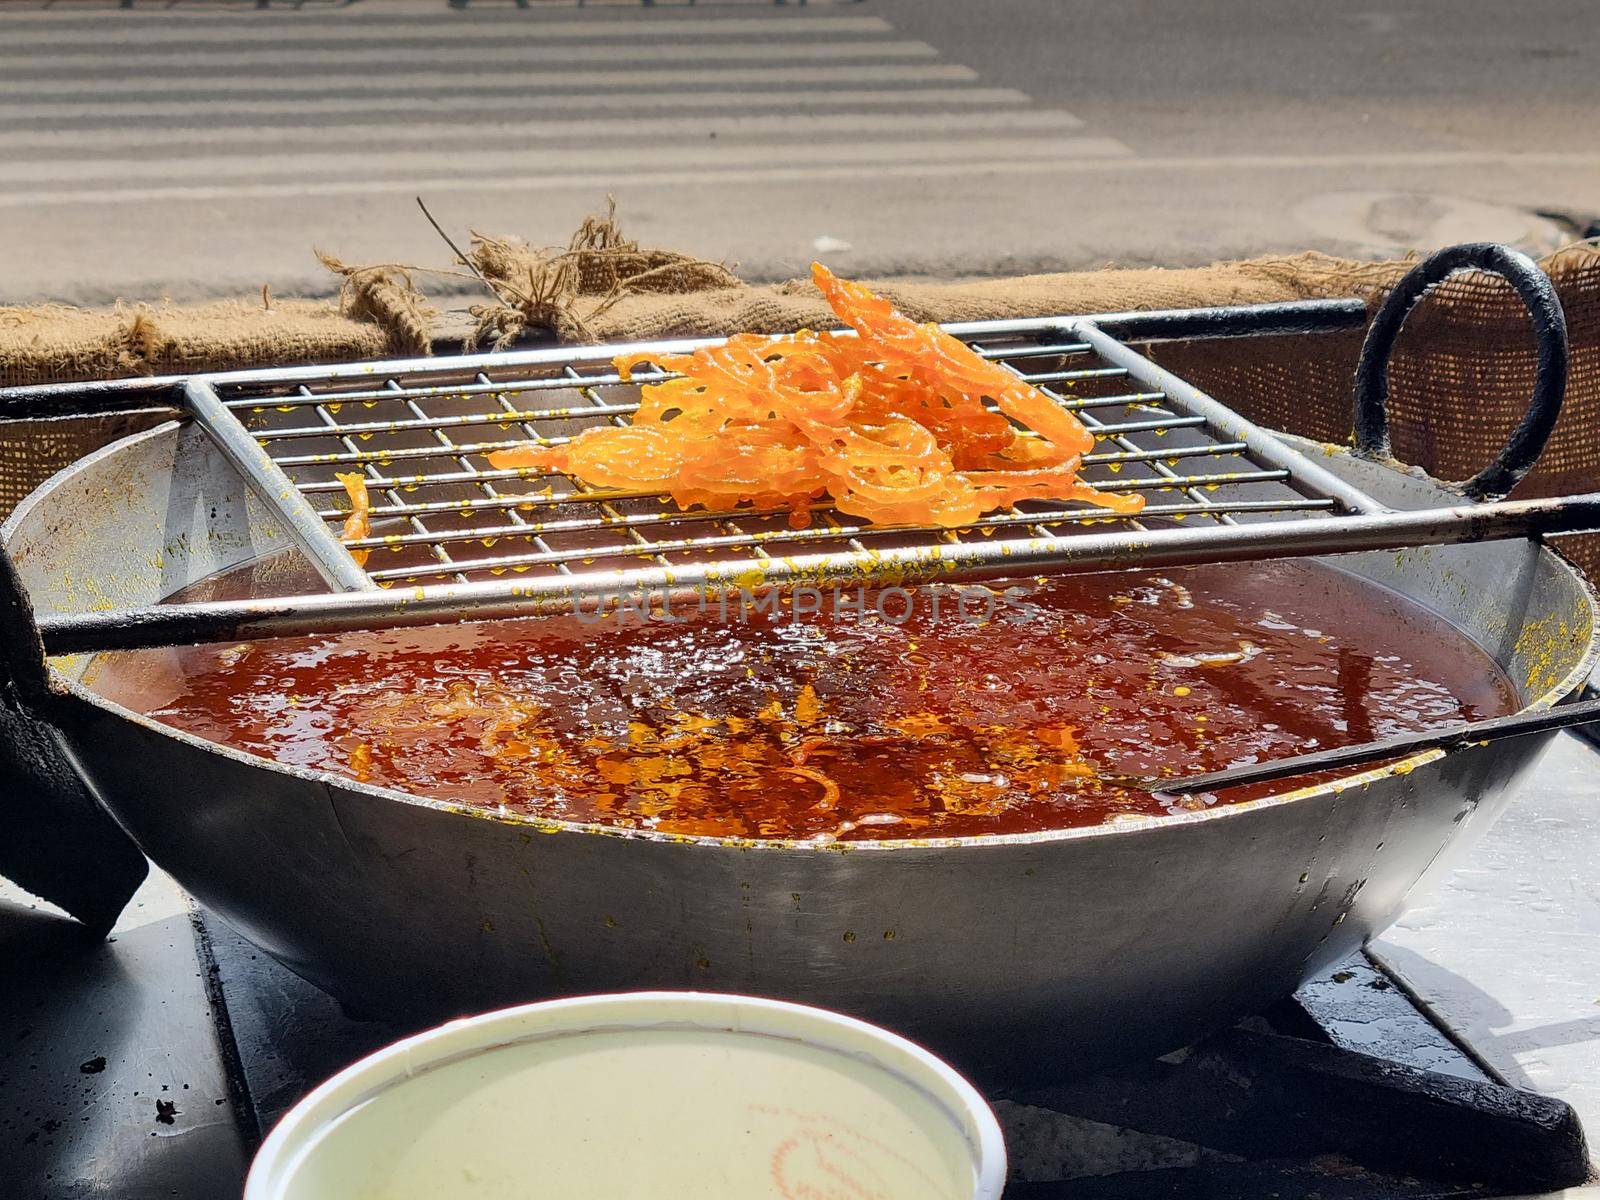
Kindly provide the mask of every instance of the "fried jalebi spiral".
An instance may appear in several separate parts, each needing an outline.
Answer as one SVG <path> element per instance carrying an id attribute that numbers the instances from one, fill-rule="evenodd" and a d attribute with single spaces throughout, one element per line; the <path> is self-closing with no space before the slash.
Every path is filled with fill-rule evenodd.
<path id="1" fill-rule="evenodd" d="M 560 472 L 595 488 L 633 493 L 669 493 L 680 507 L 727 511 L 747 502 L 761 508 L 787 508 L 796 527 L 808 524 L 812 505 L 826 494 L 840 511 L 880 525 L 965 526 L 988 512 L 1028 499 L 1077 499 L 1125 514 L 1142 509 L 1143 497 L 1098 491 L 1078 479 L 1078 468 L 1095 439 L 1070 411 L 999 364 L 989 362 L 933 324 L 917 324 L 861 285 L 841 279 L 814 263 L 814 280 L 834 311 L 857 336 L 811 332 L 775 337 L 740 335 L 685 356 L 625 355 L 615 360 L 622 378 L 646 361 L 680 377 L 644 387 L 632 425 L 588 430 L 560 446 L 516 446 L 488 454 L 492 467 Z"/>
<path id="2" fill-rule="evenodd" d="M 360 472 L 336 473 L 335 478 L 344 487 L 350 502 L 350 511 L 342 527 L 341 539 L 346 543 L 370 537 L 370 499 L 365 478 Z M 366 549 L 351 549 L 349 552 L 358 565 L 364 565 L 370 552 Z"/>

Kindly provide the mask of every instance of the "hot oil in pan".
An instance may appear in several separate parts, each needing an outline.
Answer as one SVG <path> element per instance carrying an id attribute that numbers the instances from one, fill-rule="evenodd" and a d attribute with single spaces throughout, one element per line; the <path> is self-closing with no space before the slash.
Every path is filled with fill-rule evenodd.
<path id="1" fill-rule="evenodd" d="M 1514 711 L 1515 693 L 1490 657 L 1457 630 L 1399 597 L 1313 563 L 1280 563 L 1056 578 L 957 606 L 953 594 L 894 592 L 864 610 L 749 612 L 708 610 L 681 623 L 564 618 L 365 633 L 120 655 L 100 672 L 97 689 L 180 729 L 289 764 L 331 770 L 366 782 L 494 810 L 679 833 L 858 840 L 1010 833 L 1097 824 L 1119 814 L 1177 811 L 1174 802 L 1100 783 L 1096 773 L 1142 776 L 1199 772 Z M 1228 802 L 1272 790 L 1228 792 Z"/>

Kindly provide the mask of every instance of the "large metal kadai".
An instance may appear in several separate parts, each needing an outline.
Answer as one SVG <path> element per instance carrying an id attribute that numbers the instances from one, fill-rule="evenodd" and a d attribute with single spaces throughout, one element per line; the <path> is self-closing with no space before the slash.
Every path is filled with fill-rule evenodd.
<path id="1" fill-rule="evenodd" d="M 818 1004 L 892 1026 L 989 1078 L 1021 1072 L 1047 1054 L 1086 1063 L 1167 1051 L 1268 1004 L 1381 930 L 1500 810 L 1550 734 L 1418 754 L 1324 784 L 1181 815 L 1014 836 L 827 844 L 678 836 L 498 816 L 254 757 L 165 727 L 99 695 L 94 650 L 548 610 L 632 588 L 662 595 L 719 584 L 756 564 L 781 584 L 807 554 L 844 579 L 888 558 L 904 578 L 1052 570 L 1340 551 L 1336 566 L 1425 606 L 1471 636 L 1506 670 L 1524 710 L 1548 709 L 1578 690 L 1599 656 L 1595 596 L 1573 568 L 1532 536 L 1594 523 L 1594 501 L 1460 508 L 1461 493 L 1384 465 L 1384 361 L 1406 310 L 1445 273 L 1464 265 L 1504 271 L 1531 302 L 1544 349 L 1539 396 L 1505 454 L 1470 486 L 1475 497 L 1502 495 L 1537 456 L 1559 407 L 1564 368 L 1559 306 L 1534 267 L 1496 247 L 1470 247 L 1421 267 L 1376 321 L 1358 386 L 1358 452 L 1310 445 L 1258 429 L 1129 348 L 1130 341 L 1349 328 L 1366 316 L 1356 302 L 975 324 L 954 330 L 1045 389 L 1056 387 L 1101 440 L 1084 473 L 1097 486 L 1145 489 L 1151 502 L 1135 521 L 1046 504 L 988 519 L 992 534 L 862 530 L 825 511 L 803 532 L 772 516 L 678 514 L 653 497 L 602 500 L 556 487 L 526 516 L 514 477 L 485 469 L 481 454 L 516 437 L 552 438 L 626 415 L 631 390 L 606 367 L 612 348 L 270 372 L 0 396 L 12 411 L 169 404 L 187 417 L 117 443 L 53 477 L 18 508 L 0 534 L 32 610 L 6 609 L 9 689 L 33 719 L 46 719 L 95 794 L 150 858 L 262 948 L 359 1011 L 436 1016 L 568 993 L 667 987 L 746 992 Z M 159 603 L 189 585 L 243 564 L 312 564 L 338 592 L 186 606 Z M 377 501 L 367 569 L 358 568 L 331 532 L 342 513 L 322 501 L 335 467 L 362 470 Z"/>

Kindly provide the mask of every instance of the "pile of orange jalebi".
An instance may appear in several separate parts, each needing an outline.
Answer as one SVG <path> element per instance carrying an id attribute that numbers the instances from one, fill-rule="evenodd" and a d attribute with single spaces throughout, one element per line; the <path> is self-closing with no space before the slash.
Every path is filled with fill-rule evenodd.
<path id="1" fill-rule="evenodd" d="M 856 336 L 805 331 L 789 336 L 741 335 L 685 356 L 625 355 L 615 361 L 623 378 L 645 361 L 681 377 L 642 388 L 641 405 L 630 426 L 589 429 L 561 446 L 517 446 L 488 454 L 494 468 L 560 472 L 599 489 L 670 494 L 680 506 L 725 511 L 744 503 L 789 510 L 795 526 L 809 523 L 811 504 L 826 493 L 840 511 L 880 524 L 958 526 L 1025 499 L 1073 499 L 1129 514 L 1143 507 L 1141 496 L 1098 491 L 1077 478 L 1081 460 L 1094 444 L 1090 432 L 1057 402 L 932 324 L 918 325 L 861 285 L 838 278 L 814 263 L 812 276 L 837 315 L 855 330 Z"/>

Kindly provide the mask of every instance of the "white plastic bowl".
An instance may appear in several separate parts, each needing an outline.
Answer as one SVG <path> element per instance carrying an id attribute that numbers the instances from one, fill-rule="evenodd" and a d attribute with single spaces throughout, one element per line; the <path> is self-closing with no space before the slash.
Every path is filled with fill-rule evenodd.
<path id="1" fill-rule="evenodd" d="M 764 999 L 703 993 L 647 992 L 562 1000 L 513 1008 L 451 1023 L 394 1044 L 358 1062 L 317 1088 L 284 1117 L 261 1147 L 246 1184 L 245 1200 L 795 1200 L 996 1200 L 1004 1186 L 1005 1152 L 999 1125 L 980 1094 L 948 1065 L 913 1043 L 869 1024 L 818 1009 Z"/>

